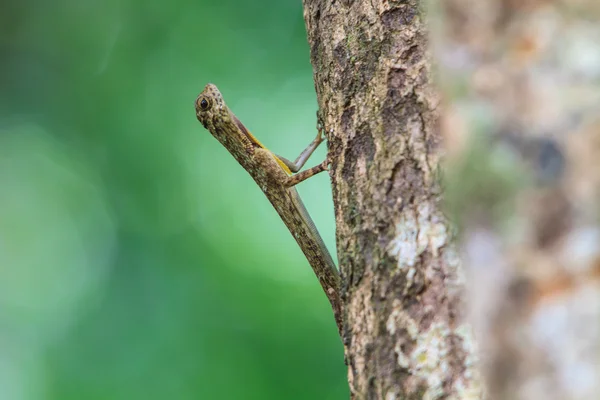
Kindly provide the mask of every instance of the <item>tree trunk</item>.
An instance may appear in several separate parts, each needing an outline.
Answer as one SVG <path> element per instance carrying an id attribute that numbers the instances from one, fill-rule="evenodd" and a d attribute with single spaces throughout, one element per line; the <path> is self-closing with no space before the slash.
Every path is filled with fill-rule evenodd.
<path id="1" fill-rule="evenodd" d="M 600 3 L 596 0 L 575 1 L 445 0 L 441 4 L 439 15 L 445 20 L 431 23 L 439 30 L 434 36 L 440 67 L 441 83 L 449 102 L 442 124 L 446 141 L 450 144 L 448 159 L 452 167 L 448 182 L 448 201 L 461 227 L 461 238 L 470 291 L 469 301 L 482 354 L 488 392 L 492 399 L 600 399 L 600 24 Z"/>
<path id="2" fill-rule="evenodd" d="M 431 67 L 427 52 L 428 41 L 422 6 L 419 1 L 362 0 L 304 0 L 304 12 L 310 46 L 317 95 L 328 138 L 337 229 L 337 246 L 343 280 L 344 324 L 343 335 L 351 394 L 354 399 L 396 399 L 479 398 L 481 394 L 473 336 L 463 312 L 464 281 L 448 222 L 442 212 L 438 166 L 441 154 L 437 109 L 440 101 L 431 84 Z"/>

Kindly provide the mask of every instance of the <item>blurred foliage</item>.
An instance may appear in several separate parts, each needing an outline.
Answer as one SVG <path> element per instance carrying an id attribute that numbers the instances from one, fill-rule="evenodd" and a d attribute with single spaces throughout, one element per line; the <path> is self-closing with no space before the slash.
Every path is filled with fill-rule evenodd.
<path id="1" fill-rule="evenodd" d="M 250 177 L 196 120 L 192 102 L 208 81 L 218 85 L 232 108 L 261 141 L 280 154 L 293 158 L 314 138 L 316 102 L 300 1 L 270 0 L 260 2 L 188 0 L 165 2 L 130 0 L 97 2 L 60 0 L 53 2 L 9 0 L 0 5 L 0 330 L 0 399 L 340 399 L 348 397 L 342 348 L 329 305 L 302 253 Z M 334 222 L 329 181 L 323 173 L 298 187 L 330 249 L 334 249 Z M 324 157 L 324 148 L 314 155 L 314 165 Z"/>
<path id="2" fill-rule="evenodd" d="M 518 192 L 527 186 L 527 182 L 531 180 L 525 166 L 512 150 L 508 141 L 504 143 L 499 142 L 493 143 L 489 133 L 494 129 L 490 126 L 486 126 L 487 120 L 483 117 L 474 127 L 474 131 L 462 155 L 449 160 L 445 166 L 445 173 L 442 177 L 444 186 L 444 203 L 447 214 L 451 219 L 459 234 L 462 233 L 466 221 L 473 222 L 486 226 L 493 226 L 495 229 L 516 235 L 515 230 L 518 225 L 518 219 L 515 219 L 516 198 Z M 480 112 L 480 116 L 485 116 L 485 112 Z"/>

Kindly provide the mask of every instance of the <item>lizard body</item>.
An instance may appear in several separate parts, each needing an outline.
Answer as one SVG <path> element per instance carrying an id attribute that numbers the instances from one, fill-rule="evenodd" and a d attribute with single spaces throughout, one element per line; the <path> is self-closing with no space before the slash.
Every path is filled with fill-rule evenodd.
<path id="1" fill-rule="evenodd" d="M 221 94 L 215 85 L 208 83 L 196 100 L 195 105 L 197 118 L 202 124 L 233 156 L 238 162 L 252 177 L 271 203 L 307 258 L 333 308 L 337 326 L 341 330 L 342 317 L 341 313 L 340 286 L 340 278 L 332 258 L 299 196 L 294 185 L 314 175 L 327 169 L 327 161 L 290 177 L 292 172 L 296 172 L 301 168 L 317 146 L 323 141 L 320 129 L 316 138 L 301 154 L 294 163 L 271 152 L 255 138 L 226 105 Z"/>

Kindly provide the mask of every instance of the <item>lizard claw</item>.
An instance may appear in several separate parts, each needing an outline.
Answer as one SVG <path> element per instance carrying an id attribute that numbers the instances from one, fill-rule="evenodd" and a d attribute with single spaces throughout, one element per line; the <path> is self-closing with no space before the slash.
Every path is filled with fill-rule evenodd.
<path id="1" fill-rule="evenodd" d="M 324 165 L 325 170 L 328 171 L 330 170 L 330 166 L 332 162 L 331 157 L 329 153 L 330 152 L 328 152 L 325 159 L 323 163 Z"/>
<path id="2" fill-rule="evenodd" d="M 323 136 L 323 131 L 322 129 L 318 129 L 317 135 L 314 141 L 315 143 L 316 141 L 317 145 L 321 143 L 321 142 L 326 139 Z"/>
<path id="3" fill-rule="evenodd" d="M 319 139 L 325 130 L 325 126 L 321 112 L 320 108 L 319 110 L 318 108 L 316 115 L 317 113 L 317 131 L 318 129 L 317 139 Z M 323 139 L 320 139 L 319 142 L 320 143 Z"/>
<path id="4" fill-rule="evenodd" d="M 316 115 L 317 119 L 317 130 L 322 130 L 324 129 L 324 125 L 322 116 L 320 110 L 321 109 L 317 109 Z"/>

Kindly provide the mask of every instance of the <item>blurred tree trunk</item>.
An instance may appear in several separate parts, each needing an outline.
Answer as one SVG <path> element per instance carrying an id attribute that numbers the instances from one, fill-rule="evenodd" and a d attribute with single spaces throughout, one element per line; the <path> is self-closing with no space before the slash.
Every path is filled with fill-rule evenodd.
<path id="1" fill-rule="evenodd" d="M 441 153 L 437 111 L 440 100 L 431 85 L 431 67 L 427 53 L 428 41 L 422 6 L 419 1 L 361 0 L 304 0 L 304 10 L 318 99 L 327 134 L 332 163 L 331 171 L 337 227 L 337 246 L 343 280 L 344 322 L 343 338 L 351 392 L 354 399 L 396 399 L 479 398 L 481 394 L 472 333 L 463 313 L 464 284 L 449 225 L 441 210 L 441 195 L 438 168 Z"/>
<path id="2" fill-rule="evenodd" d="M 482 353 L 487 389 L 491 399 L 599 399 L 600 395 L 600 26 L 600 2 L 596 0 L 560 1 L 472 0 L 446 0 L 435 3 L 437 20 L 431 23 L 443 90 L 448 102 L 442 124 L 450 168 L 447 197 L 461 229 L 461 241 L 470 288 L 468 302 L 471 306 L 475 330 Z"/>

